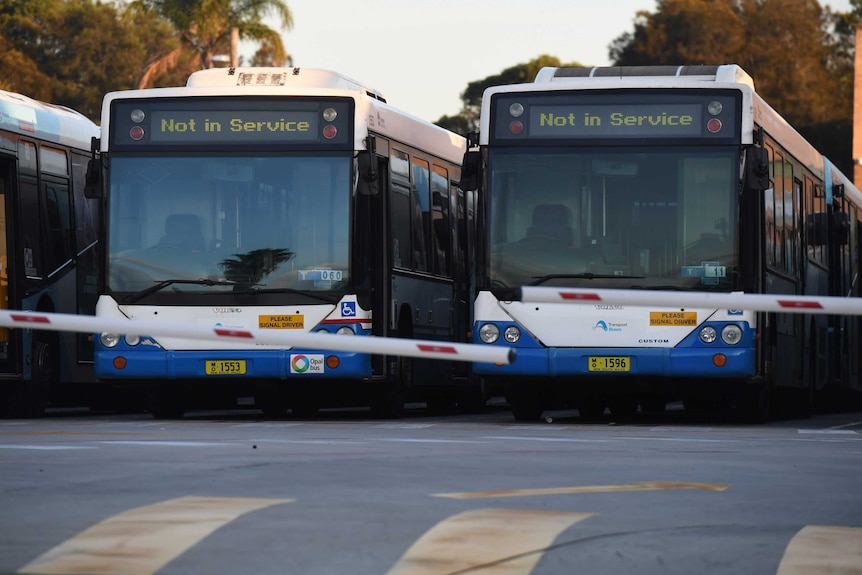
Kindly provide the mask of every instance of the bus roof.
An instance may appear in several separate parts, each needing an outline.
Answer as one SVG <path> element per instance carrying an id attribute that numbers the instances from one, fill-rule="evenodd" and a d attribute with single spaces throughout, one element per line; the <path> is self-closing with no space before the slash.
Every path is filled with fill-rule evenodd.
<path id="1" fill-rule="evenodd" d="M 389 104 L 381 92 L 339 73 L 330 70 L 303 68 L 254 67 L 203 69 L 191 74 L 185 87 L 161 88 L 112 92 L 106 95 L 102 110 L 102 126 L 109 126 L 111 102 L 116 99 L 140 98 L 206 96 L 319 96 L 352 97 L 356 103 L 356 124 L 354 150 L 365 149 L 364 139 L 369 132 L 375 132 L 410 145 L 420 139 L 425 150 L 460 166 L 467 143 L 463 137 L 410 114 Z M 102 151 L 108 151 L 108 136 L 102 139 Z"/>
<path id="2" fill-rule="evenodd" d="M 538 73 L 535 80 L 536 84 L 555 82 L 563 82 L 577 78 L 601 78 L 610 81 L 614 79 L 627 81 L 638 78 L 643 78 L 645 82 L 654 83 L 656 78 L 663 77 L 671 77 L 704 82 L 731 83 L 744 84 L 754 90 L 754 82 L 750 75 L 736 64 L 728 65 L 666 66 L 621 66 L 599 67 L 544 67 Z"/>
<path id="3" fill-rule="evenodd" d="M 31 137 L 89 151 L 93 137 L 99 138 L 99 127 L 85 116 L 76 111 L 66 107 L 42 102 L 21 94 L 0 90 L 0 128 Z"/>

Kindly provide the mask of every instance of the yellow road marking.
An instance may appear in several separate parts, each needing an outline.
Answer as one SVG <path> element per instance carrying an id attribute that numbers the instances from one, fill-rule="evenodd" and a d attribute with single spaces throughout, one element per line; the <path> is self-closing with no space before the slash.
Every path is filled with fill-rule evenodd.
<path id="1" fill-rule="evenodd" d="M 387 574 L 390 575 L 439 575 L 443 573 L 459 573 L 466 570 L 483 575 L 517 575 L 530 574 L 544 551 L 560 533 L 575 523 L 590 517 L 593 513 L 566 513 L 560 512 L 500 509 L 481 509 L 461 513 L 438 523 L 411 546 Z"/>
<path id="2" fill-rule="evenodd" d="M 434 494 L 435 496 L 459 499 L 466 499 L 506 497 L 569 494 L 656 490 L 689 489 L 698 489 L 712 491 L 723 491 L 731 486 L 727 484 L 717 484 L 682 482 L 645 482 L 640 484 L 548 488 L 509 490 L 500 490 L 473 492 L 449 493 Z"/>
<path id="3" fill-rule="evenodd" d="M 813 573 L 820 575 L 862 575 L 862 528 L 852 527 L 824 526 L 809 525 L 799 531 L 790 542 L 785 550 L 776 575 L 807 575 Z"/>
<path id="4" fill-rule="evenodd" d="M 151 575 L 219 528 L 248 512 L 293 501 L 288 499 L 201 497 L 189 496 L 170 500 L 129 510 L 102 521 L 47 552 L 17 572 L 23 574 L 52 575 Z"/>

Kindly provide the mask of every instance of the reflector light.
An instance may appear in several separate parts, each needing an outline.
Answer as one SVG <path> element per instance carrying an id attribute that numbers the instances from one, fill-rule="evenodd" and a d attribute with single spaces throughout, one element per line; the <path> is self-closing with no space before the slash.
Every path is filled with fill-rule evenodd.
<path id="1" fill-rule="evenodd" d="M 331 369 L 335 369 L 339 366 L 340 362 L 339 358 L 338 357 L 333 355 L 334 356 L 327 356 L 326 361 L 326 366 Z"/>
<path id="2" fill-rule="evenodd" d="M 708 131 L 712 133 L 718 133 L 722 128 L 722 123 L 718 118 L 713 118 L 708 121 L 707 126 Z"/>
<path id="3" fill-rule="evenodd" d="M 713 356 L 713 364 L 717 367 L 723 367 L 726 365 L 727 361 L 727 357 L 723 354 L 717 354 Z"/>
<path id="4" fill-rule="evenodd" d="M 523 132 L 523 123 L 517 120 L 515 120 L 509 123 L 509 130 L 511 134 L 517 135 Z"/>
<path id="5" fill-rule="evenodd" d="M 121 370 L 125 368 L 127 364 L 126 358 L 125 358 L 121 356 L 118 356 L 114 358 L 113 363 L 114 368 L 118 370 Z"/>
<path id="6" fill-rule="evenodd" d="M 331 125 L 326 125 L 323 130 L 323 134 L 325 138 L 330 139 L 334 138 L 337 134 L 337 130 L 335 126 Z"/>
<path id="7" fill-rule="evenodd" d="M 142 127 L 138 126 L 133 126 L 130 130 L 129 134 L 132 140 L 138 141 L 142 139 L 144 135 L 144 131 Z"/>

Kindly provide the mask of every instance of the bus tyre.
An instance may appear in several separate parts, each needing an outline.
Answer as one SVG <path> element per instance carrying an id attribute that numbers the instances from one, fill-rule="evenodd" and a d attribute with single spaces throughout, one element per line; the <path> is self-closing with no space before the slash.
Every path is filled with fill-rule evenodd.
<path id="1" fill-rule="evenodd" d="M 608 408 L 614 418 L 624 420 L 633 418 L 637 412 L 639 404 L 636 399 L 626 398 L 615 398 L 610 400 Z"/>
<path id="2" fill-rule="evenodd" d="M 179 391 L 169 388 L 156 388 L 149 391 L 148 395 L 150 412 L 154 419 L 181 419 L 186 411 L 184 395 Z"/>
<path id="3" fill-rule="evenodd" d="M 49 334 L 39 333 L 33 336 L 30 360 L 31 372 L 31 380 L 16 383 L 12 392 L 10 411 L 13 417 L 29 418 L 42 417 L 47 406 L 50 393 L 50 387 L 57 374 L 57 370 L 55 354 L 56 346 L 51 343 L 57 340 Z"/>
<path id="4" fill-rule="evenodd" d="M 743 421 L 749 423 L 760 424 L 765 423 L 769 420 L 771 410 L 770 391 L 769 386 L 765 383 L 759 383 L 743 390 L 738 406 Z"/>
<path id="5" fill-rule="evenodd" d="M 517 421 L 532 422 L 540 420 L 544 410 L 541 395 L 535 390 L 532 394 L 527 390 L 515 390 L 507 395 L 507 400 L 514 418 Z"/>

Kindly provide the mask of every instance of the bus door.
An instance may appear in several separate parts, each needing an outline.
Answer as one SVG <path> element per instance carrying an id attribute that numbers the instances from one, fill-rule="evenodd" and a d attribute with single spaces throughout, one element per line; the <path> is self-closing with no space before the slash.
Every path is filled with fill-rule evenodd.
<path id="1" fill-rule="evenodd" d="M 7 233 L 7 202 L 11 197 L 14 186 L 14 159 L 0 156 L 0 310 L 10 310 L 10 293 L 8 248 L 9 244 Z M 6 328 L 0 328 L 0 373 L 14 373 L 10 360 L 10 330 Z"/>

